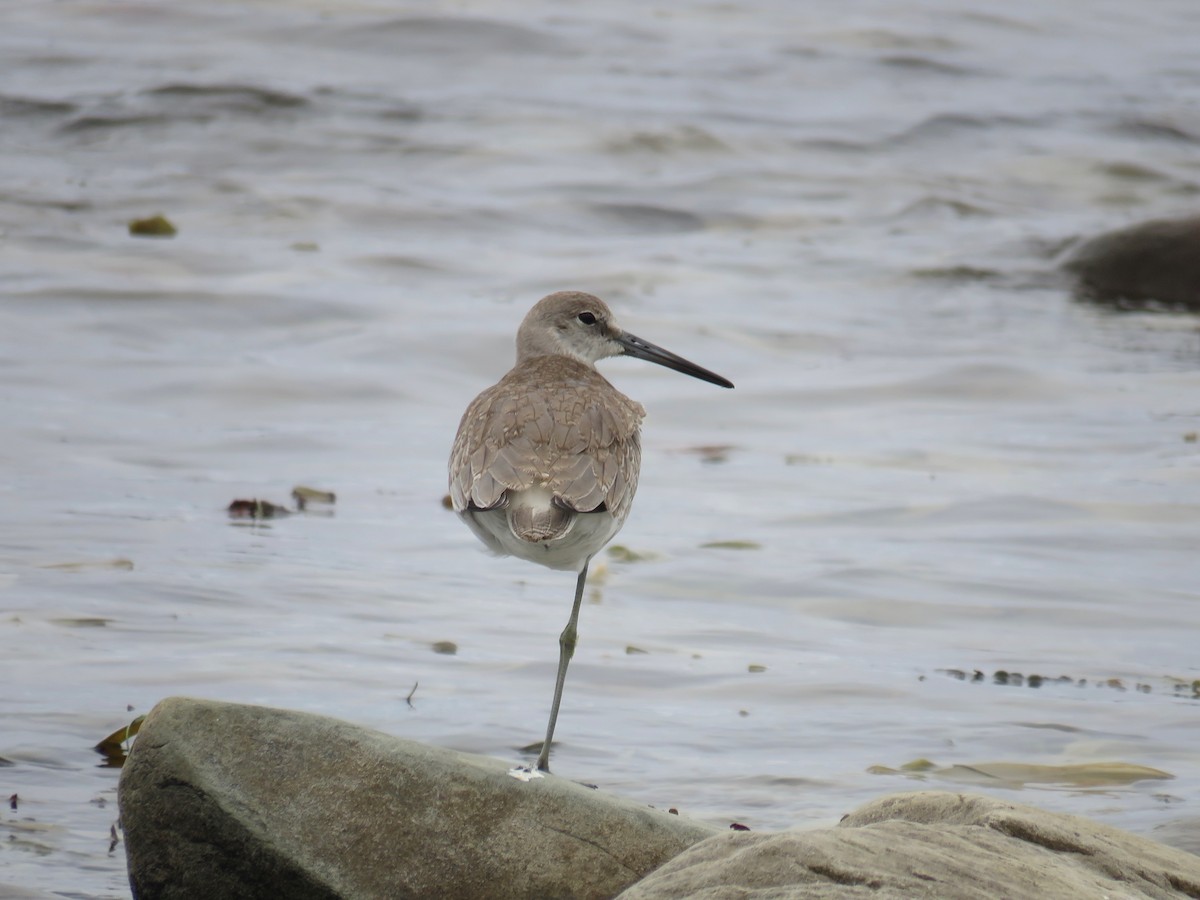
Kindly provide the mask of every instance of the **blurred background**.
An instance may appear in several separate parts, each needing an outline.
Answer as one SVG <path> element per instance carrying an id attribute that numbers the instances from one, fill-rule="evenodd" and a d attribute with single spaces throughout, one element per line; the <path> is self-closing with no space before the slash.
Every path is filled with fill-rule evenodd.
<path id="1" fill-rule="evenodd" d="M 606 298 L 626 327 L 734 380 L 732 393 L 629 359 L 602 363 L 604 374 L 647 408 L 641 490 L 617 550 L 594 569 L 557 733 L 555 773 L 714 822 L 769 829 L 826 824 L 885 792 L 951 785 L 1088 816 L 1185 846 L 1200 829 L 1199 581 L 1200 338 L 1194 313 L 1116 312 L 1078 299 L 1057 266 L 1083 236 L 1155 218 L 1194 214 L 1200 183 L 1200 9 L 1190 0 L 1016 0 L 992 12 L 952 0 L 640 2 L 129 2 L 32 0 L 0 9 L 0 467 L 0 796 L 0 882 L 82 898 L 128 897 L 113 769 L 92 745 L 166 696 L 181 694 L 323 712 L 406 738 L 522 762 L 542 735 L 574 576 L 488 556 L 443 503 L 449 446 L 465 404 L 512 365 L 514 331 L 529 306 L 548 291 L 579 288 Z M 227 516 L 230 501 L 255 497 L 291 507 L 296 484 L 337 492 L 336 504 L 260 522 Z M 128 223 L 161 214 L 174 237 L 133 236 Z"/>

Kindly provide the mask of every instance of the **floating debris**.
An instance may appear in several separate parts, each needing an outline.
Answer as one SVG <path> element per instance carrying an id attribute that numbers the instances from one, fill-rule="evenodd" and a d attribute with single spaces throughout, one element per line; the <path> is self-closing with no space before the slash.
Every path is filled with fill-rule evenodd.
<path id="1" fill-rule="evenodd" d="M 700 545 L 702 549 L 719 549 L 748 550 L 761 549 L 762 545 L 757 542 L 745 540 L 724 540 L 708 542 Z"/>
<path id="2" fill-rule="evenodd" d="M 1053 677 L 1034 674 L 1026 676 L 1021 673 L 1004 670 L 996 670 L 991 677 L 993 684 L 1005 686 L 1023 686 L 1036 689 L 1045 686 L 1067 685 L 1083 688 L 1088 686 L 1089 682 L 1086 678 L 1076 678 L 1066 675 Z M 1151 683 L 1135 682 L 1130 686 L 1123 680 L 1115 677 L 1093 681 L 1092 686 L 1123 692 L 1131 689 L 1148 695 L 1153 689 Z M 960 680 L 969 680 L 973 683 L 983 682 L 987 677 L 983 672 L 977 669 L 969 673 L 962 669 L 935 669 L 938 673 Z M 1179 684 L 1174 684 L 1175 690 L 1179 691 Z M 1168 677 L 1167 681 L 1179 681 Z M 1195 694 L 1200 698 L 1200 689 Z"/>
<path id="3" fill-rule="evenodd" d="M 729 825 L 729 830 L 740 831 L 751 831 L 750 827 L 738 822 L 734 822 Z"/>
<path id="4" fill-rule="evenodd" d="M 447 493 L 442 496 L 441 504 L 445 509 L 449 510 L 453 510 L 453 503 L 451 495 Z"/>
<path id="5" fill-rule="evenodd" d="M 151 217 L 130 221 L 128 227 L 130 235 L 142 237 L 174 237 L 177 233 L 177 228 L 164 216 L 160 214 Z"/>
<path id="6" fill-rule="evenodd" d="M 431 646 L 435 653 L 446 655 L 456 655 L 458 648 L 457 644 L 451 641 L 436 641 Z"/>
<path id="7" fill-rule="evenodd" d="M 56 563 L 44 565 L 40 568 L 46 569 L 68 571 L 75 571 L 94 568 L 107 568 L 123 570 L 134 570 L 134 564 L 131 560 L 121 557 L 110 559 Z"/>
<path id="8" fill-rule="evenodd" d="M 117 768 L 122 767 L 127 757 L 129 749 L 129 743 L 139 732 L 145 716 L 141 715 L 132 720 L 129 724 L 115 731 L 96 744 L 93 749 L 105 757 L 104 767 Z"/>
<path id="9" fill-rule="evenodd" d="M 418 687 L 419 682 L 415 682 L 412 688 L 408 694 L 405 699 L 407 704 L 410 708 L 415 708 L 412 699 Z"/>
<path id="10" fill-rule="evenodd" d="M 607 554 L 614 562 L 623 563 L 633 563 L 653 560 L 659 558 L 659 555 L 651 552 L 639 552 L 631 549 L 624 545 L 616 544 L 607 548 Z"/>
<path id="11" fill-rule="evenodd" d="M 19 803 L 19 798 L 18 794 L 14 793 L 9 797 L 9 802 L 10 810 L 14 811 L 18 811 Z"/>
<path id="12" fill-rule="evenodd" d="M 1126 785 L 1146 780 L 1170 780 L 1176 776 L 1161 770 L 1124 762 L 1096 762 L 1071 765 L 1041 765 L 1017 763 L 986 763 L 967 766 L 952 766 L 940 774 L 950 777 L 969 776 L 980 774 L 989 779 L 998 779 L 1015 785 L 1034 784 L 1065 784 L 1080 787 L 1113 786 Z"/>
<path id="13" fill-rule="evenodd" d="M 100 617 L 59 617 L 48 620 L 52 624 L 64 627 L 97 628 L 106 627 L 116 619 Z"/>
<path id="14" fill-rule="evenodd" d="M 228 513 L 231 518 L 240 519 L 265 519 L 282 517 L 290 515 L 292 510 L 265 500 L 253 499 L 236 499 L 228 506 Z"/>
<path id="15" fill-rule="evenodd" d="M 918 278 L 934 280 L 978 282 L 993 280 L 1001 277 L 1001 273 L 996 270 L 965 265 L 955 265 L 957 266 L 922 268 L 918 268 L 911 270 L 910 274 Z"/>
<path id="16" fill-rule="evenodd" d="M 295 486 L 292 491 L 292 496 L 296 503 L 299 510 L 304 511 L 309 503 L 331 505 L 336 503 L 336 494 L 331 491 L 321 490 L 305 486 Z"/>
<path id="17" fill-rule="evenodd" d="M 711 464 L 723 463 L 727 461 L 731 452 L 737 448 L 733 445 L 723 444 L 715 444 L 711 445 L 701 445 L 685 448 L 682 452 L 697 455 L 702 463 Z"/>
<path id="18" fill-rule="evenodd" d="M 1127 785 L 1146 780 L 1169 780 L 1175 778 L 1173 774 L 1157 769 L 1121 761 L 1058 765 L 1047 765 L 999 762 L 939 767 L 929 760 L 919 759 L 903 765 L 898 769 L 880 765 L 872 766 L 866 770 L 869 774 L 900 775 L 924 779 L 928 776 L 957 783 L 985 784 L 1016 788 L 1031 784 L 1063 785 L 1082 788 Z"/>
<path id="19" fill-rule="evenodd" d="M 1176 695 L 1185 694 L 1190 692 L 1193 698 L 1200 699 L 1200 679 L 1191 680 L 1169 677 L 1168 680 L 1172 682 L 1172 686 L 1173 690 Z"/>
<path id="20" fill-rule="evenodd" d="M 784 455 L 784 463 L 788 466 L 826 466 L 835 464 L 835 458 L 831 456 L 819 456 L 810 454 L 798 453 Z"/>
<path id="21" fill-rule="evenodd" d="M 627 645 L 624 652 L 628 655 L 648 654 L 648 651 L 633 645 Z"/>
<path id="22" fill-rule="evenodd" d="M 748 667 L 748 672 L 753 673 L 759 673 L 767 671 L 767 666 L 759 664 L 749 664 Z"/>

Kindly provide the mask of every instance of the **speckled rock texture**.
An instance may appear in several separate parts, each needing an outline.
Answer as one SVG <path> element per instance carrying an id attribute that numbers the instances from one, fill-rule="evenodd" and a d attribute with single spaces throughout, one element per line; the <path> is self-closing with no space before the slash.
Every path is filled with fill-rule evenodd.
<path id="1" fill-rule="evenodd" d="M 883 797 L 846 816 L 835 828 L 768 834 L 738 832 L 719 835 L 697 844 L 620 895 L 621 900 L 747 900 L 751 898 L 778 900 L 872 898 L 876 900 L 1096 900 L 1100 898 L 1179 900 L 1200 897 L 1200 857 L 1089 820 L 981 796 L 944 792 L 923 792 Z"/>
<path id="2" fill-rule="evenodd" d="M 611 897 L 692 844 L 717 832 L 716 828 L 613 797 L 552 775 L 521 782 L 501 761 L 420 745 L 333 719 L 289 711 L 173 697 L 158 704 L 147 717 L 120 778 L 119 796 L 131 885 L 138 900 L 165 898 L 458 898 Z"/>

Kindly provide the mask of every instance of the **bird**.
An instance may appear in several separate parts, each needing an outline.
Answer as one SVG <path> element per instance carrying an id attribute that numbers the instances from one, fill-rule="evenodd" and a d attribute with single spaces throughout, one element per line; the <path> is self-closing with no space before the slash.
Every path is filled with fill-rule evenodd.
<path id="1" fill-rule="evenodd" d="M 735 387 L 729 380 L 624 330 L 602 299 L 582 291 L 559 291 L 542 298 L 527 313 L 516 334 L 516 366 L 467 405 L 454 440 L 448 465 L 451 506 L 490 552 L 578 573 L 571 615 L 559 638 L 559 663 L 546 733 L 535 765 L 538 772 L 549 772 L 549 756 L 569 663 L 577 645 L 579 611 L 591 560 L 617 533 L 626 522 L 638 484 L 641 458 L 640 427 L 646 410 L 612 385 L 594 366 L 598 360 L 622 355 L 642 359 L 725 388 Z"/>

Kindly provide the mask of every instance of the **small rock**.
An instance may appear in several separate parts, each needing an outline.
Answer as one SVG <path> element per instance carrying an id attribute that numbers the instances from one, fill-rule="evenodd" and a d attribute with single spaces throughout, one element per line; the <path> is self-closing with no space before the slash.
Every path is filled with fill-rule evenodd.
<path id="1" fill-rule="evenodd" d="M 1104 234 L 1087 241 L 1074 251 L 1062 267 L 1077 278 L 1077 294 L 1082 299 L 1120 310 L 1170 309 L 1200 312 L 1200 216 L 1179 219 L 1151 221 Z"/>

